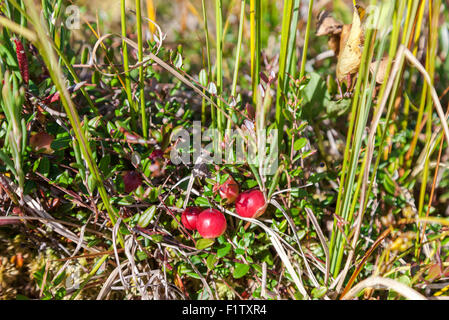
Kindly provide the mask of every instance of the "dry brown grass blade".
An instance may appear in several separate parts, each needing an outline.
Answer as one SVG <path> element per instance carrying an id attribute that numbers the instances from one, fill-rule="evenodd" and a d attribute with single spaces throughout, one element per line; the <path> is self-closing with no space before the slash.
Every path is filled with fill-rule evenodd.
<path id="1" fill-rule="evenodd" d="M 367 260 L 371 255 L 374 251 L 390 233 L 392 228 L 388 228 L 390 229 L 385 230 L 366 253 L 359 264 L 354 272 L 351 277 L 341 295 L 341 297 L 345 296 L 352 286 L 355 280 L 365 264 Z"/>
<path id="2" fill-rule="evenodd" d="M 272 204 L 279 210 L 282 212 L 288 223 L 295 237 L 296 242 L 297 242 L 300 254 L 302 259 L 303 259 L 307 272 L 307 274 L 316 288 L 319 288 L 320 286 L 312 270 L 311 269 L 306 257 L 304 253 L 298 236 L 297 233 L 294 222 L 292 220 L 285 211 L 276 200 L 272 199 L 270 201 L 271 205 Z"/>
<path id="3" fill-rule="evenodd" d="M 126 256 L 130 265 L 132 277 L 134 281 L 134 285 L 136 286 L 140 293 L 142 300 L 149 300 L 149 296 L 145 285 L 139 273 L 136 263 L 135 258 L 136 244 L 132 236 L 128 236 L 125 240 L 125 245 L 124 247 Z"/>
<path id="4" fill-rule="evenodd" d="M 35 220 L 43 222 L 52 223 L 56 223 L 73 227 L 78 228 L 83 227 L 79 225 L 74 223 L 69 222 L 51 218 L 35 217 L 31 217 L 25 216 L 27 217 L 19 216 L 0 216 L 0 220 Z M 86 231 L 101 237 L 107 240 L 111 240 L 107 235 L 101 232 L 92 229 L 86 228 Z M 97 249 L 91 248 L 93 251 Z"/>
<path id="5" fill-rule="evenodd" d="M 447 142 L 449 143 L 449 129 L 448 122 L 443 109 L 437 93 L 435 88 L 432 84 L 431 79 L 427 71 L 424 67 L 413 54 L 411 51 L 406 48 L 404 50 L 404 54 L 411 64 L 416 67 L 421 74 L 422 74 L 426 81 L 429 86 L 431 95 L 435 105 L 436 110 L 441 121 L 442 127 L 443 127 Z"/>
<path id="6" fill-rule="evenodd" d="M 128 290 L 128 284 L 125 279 L 122 270 L 120 260 L 118 255 L 117 242 L 117 236 L 120 224 L 121 224 L 121 218 L 119 218 L 116 223 L 113 229 L 112 236 L 114 255 L 115 259 L 116 259 L 119 276 L 120 279 L 124 288 Z M 129 263 L 126 261 L 125 266 Z"/>
<path id="7" fill-rule="evenodd" d="M 358 293 L 367 288 L 371 288 L 389 290 L 393 290 L 410 300 L 427 300 L 427 298 L 411 288 L 395 280 L 387 278 L 377 277 L 371 277 L 363 281 L 358 284 L 345 295 L 340 299 L 345 300 L 349 300 L 356 296 Z"/>
<path id="8" fill-rule="evenodd" d="M 112 285 L 119 274 L 121 270 L 128 262 L 126 261 L 116 267 L 110 274 L 101 289 L 98 295 L 97 296 L 96 300 L 103 300 L 108 295 L 111 290 Z"/>
<path id="9" fill-rule="evenodd" d="M 329 284 L 328 283 L 330 271 L 330 257 L 329 250 L 325 237 L 315 216 L 313 212 L 310 208 L 306 207 L 305 210 L 309 218 L 312 222 L 320 240 L 323 250 L 325 254 L 326 260 L 325 282 L 325 285 Z"/>
<path id="10" fill-rule="evenodd" d="M 35 219 L 41 221 L 57 233 L 68 239 L 69 239 L 75 243 L 79 243 L 79 237 L 71 231 L 63 226 L 63 224 L 69 224 L 64 222 L 56 220 L 47 212 L 45 210 L 40 202 L 34 199 L 28 195 L 23 195 L 23 201 L 24 205 L 28 207 L 29 211 L 30 212 L 34 213 L 35 217 L 41 219 Z M 15 193 L 17 194 L 19 188 L 16 184 L 5 177 L 3 177 L 4 181 L 5 181 L 9 184 L 9 188 Z M 99 252 L 96 249 L 89 247 L 85 241 L 82 241 L 81 244 L 82 248 L 94 252 Z M 27 217 L 22 217 L 25 219 Z M 77 225 L 76 225 L 78 227 L 82 227 Z"/>

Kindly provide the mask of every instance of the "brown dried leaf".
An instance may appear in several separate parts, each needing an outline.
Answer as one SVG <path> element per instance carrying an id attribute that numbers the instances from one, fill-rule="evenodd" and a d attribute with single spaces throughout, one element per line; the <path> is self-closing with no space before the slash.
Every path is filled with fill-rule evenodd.
<path id="1" fill-rule="evenodd" d="M 359 69 L 361 61 L 363 41 L 363 33 L 361 19 L 359 12 L 356 7 L 354 9 L 353 22 L 346 43 L 343 43 L 344 39 L 342 34 L 342 42 L 344 46 L 338 58 L 337 69 L 337 77 L 340 82 L 344 80 L 348 75 L 350 76 L 357 73 Z"/>
<path id="2" fill-rule="evenodd" d="M 338 56 L 340 51 L 340 39 L 341 39 L 340 35 L 332 35 L 329 37 L 328 44 L 329 47 L 333 52 L 334 50 L 335 56 L 339 57 Z"/>
<path id="3" fill-rule="evenodd" d="M 322 10 L 318 16 L 316 36 L 334 35 L 338 35 L 342 32 L 343 24 L 335 19 L 325 10 Z"/>
<path id="4" fill-rule="evenodd" d="M 51 148 L 51 143 L 53 142 L 54 138 L 53 136 L 45 132 L 40 132 L 31 136 L 30 141 L 30 147 L 31 145 L 33 151 L 35 152 L 39 152 L 47 154 L 51 154 L 55 151 Z"/>
<path id="5" fill-rule="evenodd" d="M 428 274 L 426 278 L 429 281 L 434 281 L 438 279 L 442 276 L 443 271 L 441 268 L 440 264 L 433 264 L 429 269 Z"/>
<path id="6" fill-rule="evenodd" d="M 339 52 L 342 52 L 348 40 L 349 36 L 352 26 L 352 24 L 348 24 L 343 26 L 342 31 L 340 35 L 339 50 Z"/>
<path id="7" fill-rule="evenodd" d="M 378 84 L 382 84 L 384 82 L 388 65 L 388 57 L 384 57 L 380 61 L 375 61 L 371 63 L 370 68 L 370 72 L 371 72 L 373 76 L 376 71 L 378 65 L 380 64 L 378 72 L 376 76 L 376 81 Z"/>

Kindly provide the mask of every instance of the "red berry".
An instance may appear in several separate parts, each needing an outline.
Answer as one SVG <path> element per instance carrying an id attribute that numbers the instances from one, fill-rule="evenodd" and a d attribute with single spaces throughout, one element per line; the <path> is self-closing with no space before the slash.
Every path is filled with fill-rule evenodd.
<path id="1" fill-rule="evenodd" d="M 197 222 L 198 215 L 201 213 L 201 209 L 197 207 L 187 207 L 184 211 L 181 216 L 181 221 L 185 228 L 189 230 L 196 230 Z"/>
<path id="2" fill-rule="evenodd" d="M 125 185 L 125 191 L 126 193 L 130 193 L 138 188 L 142 183 L 142 179 L 140 174 L 134 171 L 127 171 L 123 177 L 124 187 Z"/>
<path id="3" fill-rule="evenodd" d="M 231 177 L 230 176 L 219 188 L 219 193 L 222 199 L 226 201 L 227 204 L 233 203 L 235 201 L 239 194 L 239 187 L 235 180 Z"/>
<path id="4" fill-rule="evenodd" d="M 207 238 L 209 239 L 216 238 L 220 236 L 225 232 L 227 225 L 226 220 L 223 214 L 219 211 L 215 209 L 208 209 L 201 212 L 198 217 L 196 226 L 199 233 L 203 238 Z"/>
<path id="5" fill-rule="evenodd" d="M 237 214 L 242 217 L 249 218 L 257 218 L 265 212 L 266 208 L 266 202 L 263 193 L 259 190 L 250 190 L 240 194 L 237 198 L 235 206 Z"/>

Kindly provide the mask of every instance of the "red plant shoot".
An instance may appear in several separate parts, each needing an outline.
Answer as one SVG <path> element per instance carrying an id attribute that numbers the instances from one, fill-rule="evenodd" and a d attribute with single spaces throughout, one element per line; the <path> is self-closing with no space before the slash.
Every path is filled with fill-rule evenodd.
<path id="1" fill-rule="evenodd" d="M 29 81 L 29 67 L 27 58 L 25 50 L 23 45 L 18 39 L 14 39 L 14 40 L 16 47 L 16 52 L 20 73 L 24 82 L 24 83 L 28 85 Z"/>

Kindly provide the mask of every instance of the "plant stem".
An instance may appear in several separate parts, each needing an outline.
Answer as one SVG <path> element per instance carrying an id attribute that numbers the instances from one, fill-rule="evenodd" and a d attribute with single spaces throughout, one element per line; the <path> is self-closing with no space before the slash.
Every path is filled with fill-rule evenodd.
<path id="1" fill-rule="evenodd" d="M 212 73 L 211 68 L 211 57 L 209 39 L 209 34 L 207 18 L 207 14 L 205 0 L 202 0 L 202 10 L 204 27 L 205 35 L 206 48 L 207 64 L 207 77 L 208 81 L 210 81 Z M 202 102 L 202 121 L 203 125 L 206 125 L 206 101 L 203 97 Z M 212 124 L 214 127 L 216 120 L 215 109 L 212 105 L 210 109 L 211 114 L 211 118 Z"/>
<path id="2" fill-rule="evenodd" d="M 240 17 L 239 29 L 238 36 L 238 42 L 237 44 L 234 70 L 233 79 L 231 93 L 232 98 L 236 98 L 236 92 L 238 77 L 240 61 L 240 56 L 242 47 L 243 33 L 243 29 L 245 17 L 245 10 L 246 0 L 241 0 Z M 231 129 L 231 123 L 228 119 L 227 124 L 227 129 Z M 234 110 L 231 110 L 230 116 L 232 117 L 234 114 Z"/>
<path id="3" fill-rule="evenodd" d="M 125 40 L 122 40 L 123 67 L 124 71 L 125 83 L 125 89 L 129 105 L 130 105 L 130 109 L 132 120 L 132 124 L 133 130 L 136 130 L 136 115 L 137 111 L 136 107 L 132 98 L 131 83 L 129 75 L 129 60 L 127 44 Z M 121 0 L 121 34 L 123 38 L 127 38 L 126 17 L 126 0 Z"/>
<path id="4" fill-rule="evenodd" d="M 231 96 L 235 97 L 236 95 L 236 90 L 238 78 L 239 69 L 240 61 L 240 57 L 242 46 L 243 33 L 243 29 L 245 17 L 245 10 L 246 0 L 241 0 L 240 17 L 239 29 L 238 36 L 238 41 L 236 50 L 235 64 L 233 78 Z"/>
<path id="5" fill-rule="evenodd" d="M 217 117 L 216 119 L 217 123 L 217 127 L 220 133 L 223 134 L 223 119 L 224 117 L 221 110 L 223 105 L 221 100 L 219 97 L 221 96 L 223 88 L 223 65 L 222 61 L 223 49 L 223 37 L 222 6 L 222 0 L 215 0 L 216 25 L 216 76 L 217 98 L 217 105 L 221 108 L 217 110 Z"/>
<path id="6" fill-rule="evenodd" d="M 145 100 L 145 94 L 144 90 L 145 82 L 144 67 L 142 64 L 139 68 L 140 92 L 140 102 L 141 118 L 143 138 L 147 139 L 149 134 L 148 129 L 148 124 L 145 107 L 146 107 Z M 141 6 L 141 0 L 136 0 L 136 13 L 137 25 L 138 47 L 138 60 L 140 64 L 143 60 L 143 44 L 142 29 Z"/>
<path id="7" fill-rule="evenodd" d="M 253 103 L 255 104 L 257 100 L 257 88 L 260 82 L 259 77 L 260 70 L 261 48 L 261 40 L 260 36 L 261 32 L 261 4 L 260 0 L 250 0 L 250 17 L 251 39 L 251 73 L 252 85 Z"/>
<path id="8" fill-rule="evenodd" d="M 301 79 L 304 77 L 306 61 L 307 61 L 307 57 L 308 47 L 310 35 L 310 30 L 312 21 L 313 5 L 314 1 L 313 0 L 309 0 L 308 17 L 306 29 L 305 39 L 303 52 L 302 55 L 302 60 L 301 65 L 300 74 L 299 78 Z"/>
<path id="9" fill-rule="evenodd" d="M 289 80 L 288 72 L 292 63 L 296 48 L 295 46 L 296 30 L 298 19 L 299 1 L 287 0 L 284 3 L 282 28 L 281 37 L 281 46 L 279 64 L 278 81 L 278 85 L 276 97 L 276 112 L 275 116 L 276 126 L 279 133 L 278 140 L 279 151 L 281 151 L 281 146 L 283 146 L 283 136 L 284 118 L 283 110 L 285 106 L 286 97 L 288 89 L 288 78 Z"/>

